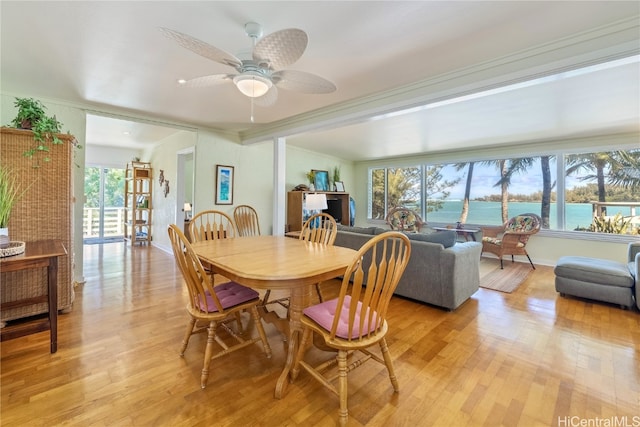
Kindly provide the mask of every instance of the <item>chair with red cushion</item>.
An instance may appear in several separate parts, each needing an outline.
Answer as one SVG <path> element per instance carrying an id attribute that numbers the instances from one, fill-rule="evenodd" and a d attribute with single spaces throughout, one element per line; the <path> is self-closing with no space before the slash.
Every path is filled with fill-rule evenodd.
<path id="1" fill-rule="evenodd" d="M 362 246 L 345 272 L 338 297 L 304 309 L 302 318 L 303 334 L 291 375 L 293 380 L 297 377 L 301 367 L 324 386 L 340 397 L 339 421 L 341 425 L 345 425 L 348 419 L 347 398 L 347 373 L 360 366 L 368 360 L 374 360 L 386 366 L 394 391 L 398 392 L 399 388 L 385 337 L 388 330 L 386 315 L 394 291 L 408 263 L 411 251 L 410 241 L 404 234 L 396 231 L 390 231 L 374 237 Z M 304 359 L 311 334 L 323 341 L 315 345 L 338 353 L 334 359 L 313 366 Z M 379 346 L 380 354 L 369 350 L 374 345 Z M 335 378 L 339 379 L 337 387 L 332 383 Z M 362 356 L 356 361 L 356 353 Z M 347 366 L 347 356 L 351 360 Z"/>
<path id="2" fill-rule="evenodd" d="M 190 317 L 179 354 L 183 356 L 192 334 L 208 331 L 208 336 L 201 376 L 201 387 L 205 388 L 209 375 L 209 368 L 211 360 L 240 349 L 259 341 L 261 341 L 267 357 L 271 357 L 271 351 L 257 308 L 260 303 L 259 293 L 254 290 L 234 282 L 227 282 L 214 286 L 210 277 L 205 270 L 186 237 L 176 225 L 171 224 L 168 229 L 174 255 L 177 264 L 182 275 L 189 294 L 189 301 L 186 307 Z M 243 338 L 241 333 L 232 329 L 228 323 L 240 319 L 240 313 L 245 310 L 249 311 L 258 330 L 258 337 L 250 338 Z M 237 342 L 230 346 L 218 334 L 218 328 L 224 328 Z M 222 350 L 214 354 L 214 348 L 216 343 Z M 207 322 L 207 326 L 197 326 L 198 321 Z"/>

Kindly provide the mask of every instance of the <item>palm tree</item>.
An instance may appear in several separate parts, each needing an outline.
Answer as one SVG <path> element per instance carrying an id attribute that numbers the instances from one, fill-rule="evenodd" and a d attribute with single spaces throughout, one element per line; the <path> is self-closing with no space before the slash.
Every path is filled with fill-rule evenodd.
<path id="1" fill-rule="evenodd" d="M 460 171 L 466 166 L 468 166 L 467 178 L 466 179 L 465 190 L 462 208 L 461 214 L 459 218 L 459 223 L 465 224 L 468 216 L 469 209 L 470 193 L 474 166 L 475 162 L 470 162 L 468 163 L 459 163 L 455 164 L 456 171 Z"/>
<path id="2" fill-rule="evenodd" d="M 550 229 L 550 217 L 551 195 L 552 189 L 555 185 L 555 183 L 551 183 L 550 160 L 552 156 L 541 156 L 540 159 L 543 184 L 541 206 L 541 218 L 542 222 L 541 227 L 546 229 Z"/>
<path id="3" fill-rule="evenodd" d="M 637 174 L 637 170 L 640 169 L 640 150 L 633 150 L 629 151 L 618 151 L 590 153 L 571 155 L 567 157 L 567 164 L 566 175 L 568 176 L 582 170 L 586 170 L 587 174 L 578 178 L 581 181 L 596 180 L 598 196 L 598 202 L 606 202 L 605 171 L 608 168 L 610 172 L 608 176 L 609 184 L 620 186 L 624 188 L 631 188 L 633 192 L 640 188 L 640 179 Z M 606 215 L 606 207 L 603 207 L 602 213 Z"/>

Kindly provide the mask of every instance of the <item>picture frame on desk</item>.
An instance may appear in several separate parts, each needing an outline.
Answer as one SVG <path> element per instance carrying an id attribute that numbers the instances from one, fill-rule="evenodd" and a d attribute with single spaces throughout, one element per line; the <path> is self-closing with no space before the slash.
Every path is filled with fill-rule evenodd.
<path id="1" fill-rule="evenodd" d="M 329 186 L 329 175 L 328 171 L 322 170 L 312 170 L 313 174 L 314 172 L 315 179 L 314 183 L 315 191 L 330 191 Z"/>
<path id="2" fill-rule="evenodd" d="M 216 165 L 215 201 L 215 205 L 233 205 L 233 194 L 234 172 L 234 167 L 225 165 Z"/>
<path id="3" fill-rule="evenodd" d="M 338 192 L 345 192 L 345 190 L 344 183 L 341 181 L 335 181 L 334 183 L 335 191 Z"/>

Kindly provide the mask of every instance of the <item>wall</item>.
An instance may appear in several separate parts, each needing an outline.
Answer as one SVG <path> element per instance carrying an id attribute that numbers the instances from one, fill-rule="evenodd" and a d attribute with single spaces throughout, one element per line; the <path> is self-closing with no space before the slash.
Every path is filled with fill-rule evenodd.
<path id="1" fill-rule="evenodd" d="M 103 167 L 123 169 L 126 167 L 126 163 L 135 157 L 141 157 L 141 152 L 140 150 L 117 147 L 112 147 L 92 145 L 87 145 L 85 151 L 86 152 L 85 161 L 86 165 L 95 166 L 103 166 Z"/>
<path id="2" fill-rule="evenodd" d="M 152 186 L 153 192 L 152 231 L 152 244 L 170 252 L 171 246 L 167 232 L 168 224 L 177 224 L 182 227 L 184 219 L 182 215 L 176 219 L 176 200 L 178 180 L 177 175 L 177 157 L 176 152 L 196 145 L 198 136 L 196 132 L 186 131 L 180 131 L 163 140 L 156 146 L 143 152 L 140 160 L 150 162 L 153 170 Z M 164 178 L 169 181 L 169 193 L 164 197 L 164 185 L 160 186 L 159 179 L 160 170 L 164 170 Z"/>

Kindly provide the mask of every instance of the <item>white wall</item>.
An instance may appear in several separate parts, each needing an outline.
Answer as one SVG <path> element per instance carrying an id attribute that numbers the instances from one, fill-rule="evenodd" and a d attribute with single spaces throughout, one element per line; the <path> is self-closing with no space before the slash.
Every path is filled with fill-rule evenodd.
<path id="1" fill-rule="evenodd" d="M 111 147 L 95 145 L 87 145 L 85 149 L 85 163 L 89 166 L 101 166 L 110 168 L 125 169 L 127 162 L 131 161 L 134 157 L 141 157 L 141 150 L 118 147 Z"/>

